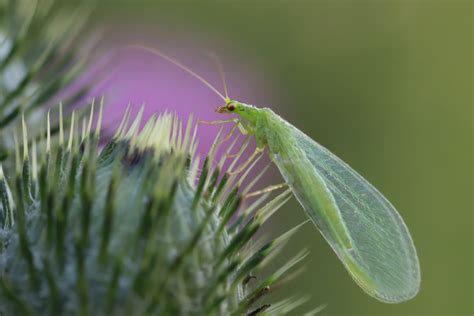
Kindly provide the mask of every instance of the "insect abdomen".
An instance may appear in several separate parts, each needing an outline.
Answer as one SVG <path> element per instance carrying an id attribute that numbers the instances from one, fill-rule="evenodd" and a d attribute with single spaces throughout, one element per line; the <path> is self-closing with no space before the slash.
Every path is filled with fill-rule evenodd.
<path id="1" fill-rule="evenodd" d="M 322 233 L 326 239 L 333 239 L 344 249 L 352 249 L 352 242 L 345 224 L 332 195 L 321 177 L 312 165 L 298 145 L 292 138 L 291 134 L 285 132 L 286 126 L 277 123 L 270 120 L 268 126 L 272 130 L 266 133 L 267 141 L 272 158 L 275 163 L 296 197 L 305 210 L 307 214 Z"/>

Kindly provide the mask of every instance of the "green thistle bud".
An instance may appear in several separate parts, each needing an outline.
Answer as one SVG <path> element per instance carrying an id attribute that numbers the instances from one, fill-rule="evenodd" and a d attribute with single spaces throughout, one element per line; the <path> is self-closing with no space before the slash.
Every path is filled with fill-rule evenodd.
<path id="1" fill-rule="evenodd" d="M 283 314 L 303 302 L 298 300 L 269 303 L 262 299 L 285 272 L 301 260 L 306 253 L 301 253 L 269 276 L 251 281 L 253 277 L 281 248 L 298 227 L 260 246 L 251 246 L 249 242 L 268 218 L 291 197 L 288 189 L 263 205 L 258 200 L 248 209 L 241 209 L 247 188 L 241 184 L 246 174 L 232 175 L 222 168 L 226 155 L 215 165 L 216 153 L 223 142 L 220 132 L 201 166 L 197 151 L 197 127 L 191 116 L 184 125 L 175 114 L 167 113 L 151 117 L 139 131 L 141 113 L 129 124 L 130 110 L 126 113 L 114 136 L 102 150 L 98 150 L 102 105 L 94 131 L 93 104 L 90 117 L 83 121 L 82 130 L 78 131 L 78 117 L 72 113 L 68 130 L 64 129 L 61 109 L 59 120 L 59 136 L 51 137 L 49 113 L 46 136 L 28 142 L 26 123 L 22 124 L 22 144 L 17 146 L 16 162 L 7 160 L 0 172 L 0 315 L 232 315 Z"/>

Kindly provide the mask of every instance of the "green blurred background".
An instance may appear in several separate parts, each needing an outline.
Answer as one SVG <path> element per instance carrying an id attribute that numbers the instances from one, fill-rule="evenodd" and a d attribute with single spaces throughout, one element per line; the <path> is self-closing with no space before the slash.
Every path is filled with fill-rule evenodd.
<path id="1" fill-rule="evenodd" d="M 258 71 L 271 79 L 274 90 L 261 93 L 271 94 L 272 106 L 288 120 L 337 154 L 367 178 L 398 207 L 412 234 L 420 257 L 422 272 L 422 289 L 416 298 L 404 304 L 390 305 L 380 303 L 364 294 L 351 279 L 333 253 L 313 227 L 307 224 L 286 249 L 289 256 L 305 246 L 312 252 L 305 262 L 306 269 L 296 280 L 274 294 L 280 297 L 292 294 L 309 294 L 312 300 L 294 314 L 325 303 L 329 304 L 322 314 L 335 315 L 473 315 L 473 103 L 472 94 L 473 52 L 473 1 L 261 1 L 203 2 L 115 1 L 107 0 L 100 3 L 100 18 L 107 26 L 119 22 L 123 28 L 144 25 L 151 34 L 156 27 L 161 33 L 178 29 L 191 37 L 197 33 L 210 39 L 224 40 L 242 60 L 249 56 Z M 302 221 L 304 216 L 300 206 L 293 200 L 272 221 L 271 231 L 280 232 Z M 217 51 L 225 59 L 225 51 Z"/>

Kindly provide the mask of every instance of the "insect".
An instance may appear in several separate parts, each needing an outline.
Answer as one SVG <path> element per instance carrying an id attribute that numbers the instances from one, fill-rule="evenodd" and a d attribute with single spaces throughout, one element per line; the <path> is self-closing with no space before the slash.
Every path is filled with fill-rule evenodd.
<path id="1" fill-rule="evenodd" d="M 419 290 L 421 279 L 419 263 L 415 247 L 406 225 L 394 206 L 371 184 L 344 162 L 304 133 L 268 108 L 261 108 L 228 98 L 224 79 L 225 97 L 206 80 L 182 64 L 156 50 L 147 47 L 139 46 L 173 63 L 201 81 L 224 100 L 224 105 L 217 108 L 216 112 L 224 114 L 236 114 L 237 118 L 209 123 L 219 123 L 234 122 L 236 127 L 244 134 L 253 135 L 256 141 L 256 151 L 242 167 L 242 169 L 257 155 L 267 149 L 270 157 L 308 216 L 324 237 L 355 281 L 365 292 L 381 301 L 389 303 L 399 303 L 410 299 L 416 295 Z M 219 68 L 222 79 L 224 72 Z"/>

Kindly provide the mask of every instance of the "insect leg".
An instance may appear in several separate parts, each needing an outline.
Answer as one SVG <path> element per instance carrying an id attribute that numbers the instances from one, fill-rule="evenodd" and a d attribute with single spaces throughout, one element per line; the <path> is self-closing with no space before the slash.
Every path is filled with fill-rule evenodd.
<path id="1" fill-rule="evenodd" d="M 229 172 L 229 175 L 235 175 L 244 171 L 247 166 L 260 154 L 263 153 L 264 149 L 265 148 L 259 148 L 257 147 L 253 153 L 246 162 L 241 165 L 238 170 Z"/>
<path id="2" fill-rule="evenodd" d="M 223 141 L 223 142 L 228 141 L 235 130 L 235 128 L 238 128 L 242 135 L 247 135 L 251 132 L 248 126 L 241 120 L 240 119 L 232 129 L 231 131 Z M 241 151 L 238 152 L 234 154 L 227 153 L 226 156 L 229 158 L 233 158 L 238 156 L 243 152 Z"/>
<path id="3" fill-rule="evenodd" d="M 235 118 L 226 120 L 206 121 L 200 120 L 196 123 L 198 124 L 215 125 L 223 124 L 228 123 L 238 123 L 240 120 L 238 118 Z"/>
<path id="4" fill-rule="evenodd" d="M 231 129 L 224 139 L 219 143 L 221 144 L 230 140 L 230 139 L 234 133 L 236 129 L 237 128 L 239 123 L 237 122 Z"/>
<path id="5" fill-rule="evenodd" d="M 229 140 L 232 137 L 237 127 L 242 134 L 243 135 L 248 135 L 249 131 L 248 129 L 241 120 L 237 119 L 236 120 L 236 124 L 231 128 L 230 132 L 229 132 L 221 143 L 223 143 Z"/>
<path id="6" fill-rule="evenodd" d="M 239 120 L 236 125 L 239 129 L 240 132 L 244 135 L 248 135 L 249 133 L 250 132 L 248 127 L 240 120 Z"/>
<path id="7" fill-rule="evenodd" d="M 248 130 L 245 126 L 240 119 L 236 118 L 232 119 L 225 120 L 209 121 L 201 121 L 203 120 L 198 121 L 198 124 L 215 125 L 229 123 L 235 123 L 235 125 L 234 125 L 226 136 L 220 143 L 221 144 L 228 141 L 232 136 L 237 128 L 238 128 L 240 132 L 244 135 L 248 135 Z"/>
<path id="8" fill-rule="evenodd" d="M 230 150 L 225 154 L 226 158 L 232 158 L 239 157 L 246 149 L 250 141 L 250 138 L 248 137 L 247 136 L 237 152 L 233 154 L 230 153 Z M 231 167 L 230 169 L 232 169 Z"/>
<path id="9" fill-rule="evenodd" d="M 274 185 L 271 185 L 263 189 L 249 193 L 244 196 L 244 199 L 251 197 L 260 195 L 262 194 L 271 192 L 278 189 L 283 188 L 287 186 L 287 183 L 285 182 L 282 183 Z"/>

